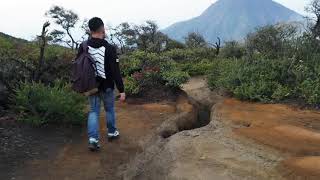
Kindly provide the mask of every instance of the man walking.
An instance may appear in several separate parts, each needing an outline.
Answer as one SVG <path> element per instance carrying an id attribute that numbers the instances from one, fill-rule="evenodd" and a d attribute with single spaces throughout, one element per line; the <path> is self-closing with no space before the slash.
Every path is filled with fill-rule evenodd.
<path id="1" fill-rule="evenodd" d="M 100 146 L 99 141 L 99 128 L 100 106 L 101 100 L 103 101 L 106 114 L 106 121 L 108 132 L 107 136 L 109 140 L 110 139 L 118 138 L 120 134 L 116 127 L 115 107 L 114 86 L 115 83 L 117 88 L 120 93 L 120 101 L 125 101 L 124 87 L 119 67 L 119 60 L 117 56 L 116 48 L 108 43 L 105 39 L 105 30 L 103 21 L 99 18 L 95 17 L 89 20 L 90 37 L 86 44 L 88 47 L 87 51 L 95 62 L 97 79 L 99 83 L 99 92 L 89 97 L 90 110 L 87 123 L 88 127 L 89 149 L 93 151 L 99 150 Z M 78 56 L 83 52 L 83 42 L 79 49 Z"/>

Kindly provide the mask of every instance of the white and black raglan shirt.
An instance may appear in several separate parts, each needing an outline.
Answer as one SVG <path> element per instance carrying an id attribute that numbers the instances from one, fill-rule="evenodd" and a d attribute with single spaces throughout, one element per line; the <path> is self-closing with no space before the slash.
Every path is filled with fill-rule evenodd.
<path id="1" fill-rule="evenodd" d="M 96 71 L 97 79 L 100 83 L 100 85 L 99 89 L 103 91 L 104 91 L 109 88 L 115 89 L 114 88 L 114 84 L 116 84 L 117 88 L 118 89 L 120 93 L 124 92 L 124 86 L 119 66 L 119 61 L 116 47 L 111 45 L 105 40 L 104 39 L 90 38 L 87 42 L 88 48 L 88 52 L 95 61 L 96 68 L 97 72 Z M 82 43 L 79 48 L 78 55 L 80 55 L 83 51 Z"/>
<path id="2" fill-rule="evenodd" d="M 95 62 L 96 74 L 97 77 L 102 77 L 100 78 L 106 79 L 105 62 L 105 58 L 106 48 L 103 46 L 99 48 L 95 48 L 88 46 L 88 52 L 91 56 Z"/>

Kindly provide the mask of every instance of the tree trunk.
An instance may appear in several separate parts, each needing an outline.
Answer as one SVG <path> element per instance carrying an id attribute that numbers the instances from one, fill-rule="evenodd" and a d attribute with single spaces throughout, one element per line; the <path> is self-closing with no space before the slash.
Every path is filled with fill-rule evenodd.
<path id="1" fill-rule="evenodd" d="M 50 25 L 47 21 L 46 24 L 45 22 L 42 28 L 42 32 L 40 37 L 39 35 L 40 45 L 40 53 L 38 65 L 35 75 L 34 79 L 35 81 L 39 81 L 40 80 L 40 76 L 42 69 L 44 65 L 44 57 L 45 49 L 47 42 L 46 36 L 47 32 L 46 28 Z"/>

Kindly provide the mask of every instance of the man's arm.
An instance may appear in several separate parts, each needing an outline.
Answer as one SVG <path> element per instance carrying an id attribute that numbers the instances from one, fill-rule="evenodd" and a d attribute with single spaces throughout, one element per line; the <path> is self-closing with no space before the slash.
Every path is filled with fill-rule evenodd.
<path id="1" fill-rule="evenodd" d="M 116 47 L 112 46 L 112 61 L 113 67 L 111 68 L 113 71 L 113 78 L 118 90 L 119 90 L 120 93 L 124 93 L 124 86 L 122 78 L 120 69 L 119 64 L 119 59 L 117 53 Z"/>

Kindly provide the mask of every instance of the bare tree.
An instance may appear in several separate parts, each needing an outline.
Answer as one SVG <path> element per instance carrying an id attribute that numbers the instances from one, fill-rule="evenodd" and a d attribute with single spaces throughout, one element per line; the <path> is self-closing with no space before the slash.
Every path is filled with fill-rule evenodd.
<path id="1" fill-rule="evenodd" d="M 35 75 L 34 79 L 36 80 L 34 81 L 39 81 L 39 80 L 43 66 L 44 66 L 44 57 L 45 49 L 47 45 L 48 37 L 48 29 L 47 29 L 50 25 L 50 23 L 49 22 L 45 22 L 43 25 L 41 35 L 38 36 L 40 51 L 40 53 L 38 65 Z"/>
<path id="2" fill-rule="evenodd" d="M 306 11 L 314 15 L 315 17 L 313 18 L 314 22 L 314 23 L 311 28 L 311 31 L 316 38 L 320 38 L 320 0 L 312 0 L 310 4 L 306 7 Z"/>
<path id="3" fill-rule="evenodd" d="M 109 38 L 112 43 L 120 45 L 122 53 L 126 53 L 128 50 L 137 48 L 144 51 L 159 52 L 165 50 L 168 43 L 168 37 L 160 31 L 158 26 L 155 22 L 151 21 L 146 21 L 146 23 L 139 25 L 131 25 L 128 23 L 123 23 L 114 28 L 109 28 Z"/>
<path id="4" fill-rule="evenodd" d="M 126 47 L 126 42 L 128 39 L 128 35 L 127 30 L 130 29 L 130 25 L 127 23 L 123 23 L 114 28 L 110 28 L 110 39 L 112 43 L 117 44 L 117 42 L 120 46 L 121 53 L 125 53 L 127 48 Z M 133 33 L 134 35 L 134 32 Z"/>
<path id="5" fill-rule="evenodd" d="M 126 23 L 121 23 L 120 25 L 115 28 L 114 29 L 114 36 L 117 36 L 117 39 L 122 42 L 124 46 L 128 46 L 126 47 L 128 48 L 132 47 L 137 46 L 137 42 L 138 36 L 136 27 L 138 26 L 130 25 L 129 23 L 125 22 Z"/>
<path id="6" fill-rule="evenodd" d="M 158 27 L 156 23 L 152 21 L 146 21 L 146 23 L 139 26 L 135 26 L 135 29 L 134 27 L 137 37 L 137 42 L 138 48 L 142 50 L 146 51 L 151 47 L 148 45 L 153 45 L 155 41 L 155 37 L 158 30 Z"/>
<path id="7" fill-rule="evenodd" d="M 208 44 L 210 45 L 216 49 L 216 55 L 219 55 L 221 47 L 221 40 L 218 36 L 217 38 L 218 42 L 217 40 L 214 44 L 210 43 Z"/>
<path id="8" fill-rule="evenodd" d="M 81 28 L 84 33 L 82 37 L 81 36 L 82 40 L 83 41 L 84 41 L 90 37 L 90 31 L 88 23 L 88 19 L 84 19 L 82 23 Z"/>
<path id="9" fill-rule="evenodd" d="M 54 22 L 62 28 L 62 30 L 55 30 L 51 33 L 54 42 L 63 42 L 67 44 L 71 49 L 77 49 L 79 45 L 79 42 L 75 40 L 75 39 L 71 32 L 75 27 L 79 20 L 79 16 L 71 10 L 67 10 L 62 7 L 58 6 L 53 6 L 47 13 L 46 11 L 46 15 L 54 20 Z M 65 37 L 67 36 L 68 38 Z"/>
<path id="10" fill-rule="evenodd" d="M 205 39 L 201 34 L 194 32 L 192 32 L 188 34 L 186 38 L 185 36 L 185 43 L 187 47 L 192 48 L 200 48 L 207 47 L 208 44 Z"/>

